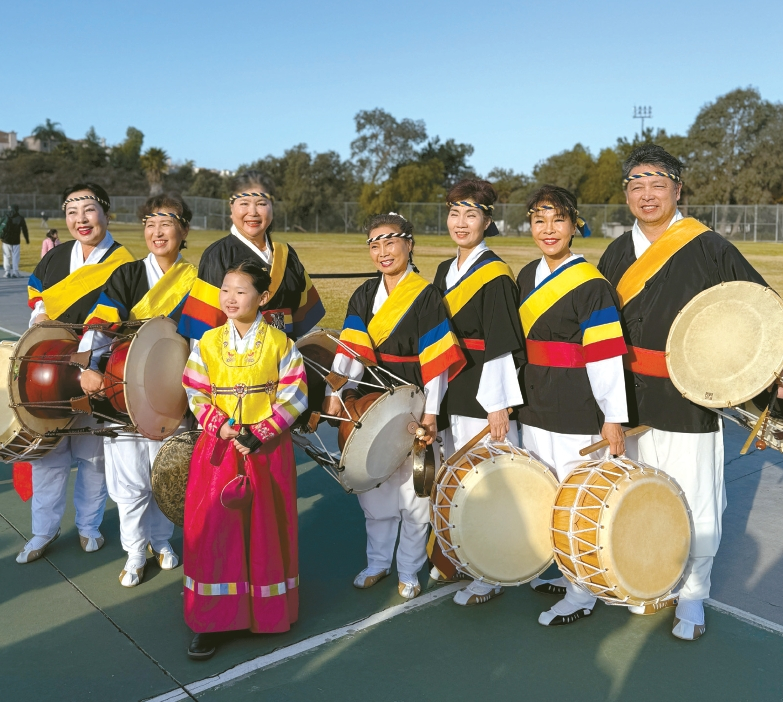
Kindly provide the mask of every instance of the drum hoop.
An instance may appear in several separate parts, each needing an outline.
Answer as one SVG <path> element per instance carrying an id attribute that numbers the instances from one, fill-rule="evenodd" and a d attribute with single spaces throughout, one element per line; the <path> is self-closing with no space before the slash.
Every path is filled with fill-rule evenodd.
<path id="1" fill-rule="evenodd" d="M 641 475 L 650 474 L 663 477 L 677 489 L 679 495 L 684 497 L 684 493 L 676 480 L 664 471 L 638 460 L 632 461 L 632 468 L 628 467 L 629 458 L 623 457 L 610 457 L 585 463 L 592 464 L 589 468 L 576 467 L 569 475 L 582 474 L 595 475 L 606 481 L 606 485 L 588 484 L 586 480 L 574 484 L 562 482 L 558 489 L 558 495 L 565 489 L 577 490 L 571 506 L 557 506 L 557 497 L 552 512 L 563 511 L 570 513 L 568 530 L 557 529 L 550 523 L 550 539 L 556 561 L 564 559 L 582 567 L 589 574 L 581 575 L 566 568 L 568 579 L 585 588 L 608 605 L 620 605 L 635 604 L 637 599 L 627 594 L 622 598 L 614 594 L 619 588 L 618 582 L 605 586 L 592 580 L 597 576 L 606 576 L 608 570 L 600 555 L 602 548 L 597 539 L 595 544 L 583 538 L 580 534 L 597 534 L 602 527 L 602 518 L 607 507 L 607 496 L 617 488 L 617 483 L 624 479 L 633 480 L 633 473 L 638 470 Z M 576 554 L 566 553 L 555 544 L 555 533 L 564 536 L 571 542 L 575 542 L 586 548 Z M 585 493 L 602 503 L 592 506 L 576 506 L 579 500 Z M 578 530 L 570 529 L 577 517 L 591 523 L 591 527 Z M 645 604 L 657 603 L 668 598 L 679 582 L 679 578 L 667 592 Z M 692 514 L 686 499 L 682 500 L 692 529 Z M 584 557 L 592 555 L 598 560 L 598 566 L 584 561 Z M 597 510 L 599 515 L 594 519 L 585 514 L 583 510 Z M 606 491 L 603 498 L 591 493 L 591 489 Z M 611 464 L 620 471 L 602 470 L 607 463 Z M 619 476 L 617 481 L 607 480 L 605 474 Z M 683 564 L 683 573 L 687 564 Z"/>

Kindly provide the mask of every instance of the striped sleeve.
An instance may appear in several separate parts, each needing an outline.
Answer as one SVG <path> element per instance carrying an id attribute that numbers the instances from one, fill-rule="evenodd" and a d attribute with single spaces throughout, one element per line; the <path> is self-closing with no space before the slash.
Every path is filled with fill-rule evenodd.
<path id="1" fill-rule="evenodd" d="M 128 310 L 118 301 L 112 298 L 103 290 L 93 308 L 87 316 L 85 324 L 107 324 L 118 325 L 123 321 L 128 319 Z"/>
<path id="2" fill-rule="evenodd" d="M 37 303 L 42 300 L 42 296 L 43 286 L 42 282 L 35 274 L 31 274 L 28 280 L 28 304 L 31 309 L 35 309 Z"/>
<path id="3" fill-rule="evenodd" d="M 588 363 L 604 360 L 625 354 L 627 349 L 624 339 L 618 311 L 614 304 L 592 312 L 586 321 L 580 324 L 583 336 L 582 342 L 585 360 Z"/>
<path id="4" fill-rule="evenodd" d="M 262 441 L 268 441 L 281 434 L 291 426 L 299 415 L 305 411 L 308 405 L 306 372 L 304 363 L 301 354 L 289 338 L 285 353 L 279 364 L 279 376 L 277 392 L 275 400 L 272 404 L 272 416 L 250 427 L 253 434 Z"/>
<path id="5" fill-rule="evenodd" d="M 448 371 L 448 379 L 452 380 L 466 365 L 466 360 L 448 320 L 444 317 L 439 323 L 424 334 L 419 339 L 419 358 L 422 374 L 422 380 L 425 385 L 432 379 L 438 376 L 444 371 Z"/>
<path id="6" fill-rule="evenodd" d="M 293 321 L 293 337 L 299 338 L 311 330 L 325 315 L 325 309 L 318 292 L 306 271 L 304 271 L 304 276 L 305 288 L 301 294 L 299 305 L 297 309 L 292 315 Z"/>
<path id="7" fill-rule="evenodd" d="M 373 345 L 366 326 L 362 318 L 355 314 L 349 314 L 346 318 L 344 324 L 343 329 L 340 335 L 340 342 L 360 356 L 373 363 L 378 363 Z M 338 344 L 336 355 L 340 355 L 353 358 L 347 350 Z"/>
<path id="8" fill-rule="evenodd" d="M 184 371 L 182 382 L 186 392 L 189 407 L 204 430 L 211 434 L 216 435 L 222 425 L 228 419 L 227 415 L 211 404 L 211 385 L 207 368 L 202 358 L 199 343 L 195 341 Z"/>
<path id="9" fill-rule="evenodd" d="M 226 317 L 220 308 L 219 299 L 219 288 L 198 277 L 185 301 L 178 327 L 178 333 L 187 338 L 199 340 L 206 331 L 223 325 L 226 321 Z"/>

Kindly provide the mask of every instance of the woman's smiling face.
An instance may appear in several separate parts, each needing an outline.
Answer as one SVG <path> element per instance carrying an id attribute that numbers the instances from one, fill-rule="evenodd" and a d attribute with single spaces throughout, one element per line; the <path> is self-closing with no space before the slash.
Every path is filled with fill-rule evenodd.
<path id="1" fill-rule="evenodd" d="M 108 217 L 99 203 L 93 199 L 87 199 L 68 203 L 65 210 L 65 217 L 67 226 L 72 236 L 83 245 L 89 247 L 95 247 L 104 239 L 108 226 Z M 95 194 L 88 190 L 74 192 L 68 195 L 68 199 L 90 196 L 94 198 Z"/>

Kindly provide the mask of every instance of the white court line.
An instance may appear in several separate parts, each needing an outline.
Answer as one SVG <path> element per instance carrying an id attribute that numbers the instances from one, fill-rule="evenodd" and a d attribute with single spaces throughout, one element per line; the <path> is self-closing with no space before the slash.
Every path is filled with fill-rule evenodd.
<path id="1" fill-rule="evenodd" d="M 4 327 L 0 326 L 0 331 L 14 335 L 21 338 L 21 334 L 12 330 L 8 329 Z"/>
<path id="2" fill-rule="evenodd" d="M 753 614 L 726 604 L 717 601 L 710 598 L 706 600 L 707 606 L 745 622 L 773 633 L 783 636 L 783 625 L 776 623 Z"/>
<path id="3" fill-rule="evenodd" d="M 186 685 L 185 690 L 192 695 L 200 693 L 314 649 L 325 644 L 356 633 L 443 598 L 464 587 L 465 582 L 457 582 L 443 587 L 407 602 L 391 607 L 352 624 L 312 637 L 238 665 L 220 674 Z M 177 702 L 188 698 L 188 694 L 183 689 L 177 689 L 149 699 L 144 702 Z"/>

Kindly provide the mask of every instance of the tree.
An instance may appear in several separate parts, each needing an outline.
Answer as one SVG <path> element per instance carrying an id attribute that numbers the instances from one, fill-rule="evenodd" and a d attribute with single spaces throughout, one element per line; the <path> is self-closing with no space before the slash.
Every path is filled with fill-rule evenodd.
<path id="1" fill-rule="evenodd" d="M 357 113 L 354 118 L 357 136 L 351 143 L 351 157 L 354 161 L 359 175 L 363 180 L 372 184 L 378 184 L 389 176 L 394 166 L 413 160 L 416 156 L 416 147 L 427 139 L 426 127 L 422 120 L 415 121 L 407 118 L 399 121 L 383 109 L 377 108 L 373 110 L 363 110 Z"/>
<path id="2" fill-rule="evenodd" d="M 399 167 L 392 177 L 380 185 L 364 183 L 359 200 L 362 210 L 368 213 L 388 212 L 396 208 L 397 203 L 410 202 L 436 202 L 444 200 L 445 192 L 442 183 L 444 179 L 444 166 L 438 159 L 431 159 L 425 162 L 415 162 Z"/>
<path id="3" fill-rule="evenodd" d="M 471 144 L 458 143 L 453 139 L 448 139 L 445 143 L 441 143 L 440 138 L 436 136 L 428 141 L 418 154 L 417 159 L 421 163 L 436 159 L 442 164 L 444 175 L 443 188 L 448 189 L 462 179 L 476 175 L 467 163 L 468 158 L 474 153 L 474 148 Z"/>
<path id="4" fill-rule="evenodd" d="M 192 183 L 187 190 L 187 194 L 194 197 L 215 198 L 222 198 L 226 197 L 226 188 L 225 179 L 214 171 L 202 168 L 196 173 Z"/>
<path id="5" fill-rule="evenodd" d="M 498 194 L 498 203 L 520 202 L 526 199 L 534 187 L 532 179 L 528 175 L 521 173 L 515 173 L 513 169 L 495 168 L 488 173 L 487 178 L 493 185 Z"/>
<path id="6" fill-rule="evenodd" d="M 140 165 L 145 174 L 150 186 L 149 196 L 159 195 L 163 190 L 162 183 L 163 175 L 168 171 L 168 155 L 164 150 L 156 147 L 150 147 L 140 158 Z"/>
<path id="7" fill-rule="evenodd" d="M 587 176 L 581 186 L 579 196 L 580 202 L 594 204 L 616 204 L 626 202 L 622 182 L 622 162 L 616 150 L 611 148 L 604 148 L 600 153 L 593 167 L 588 171 Z"/>
<path id="8" fill-rule="evenodd" d="M 578 142 L 573 148 L 552 156 L 538 163 L 533 170 L 533 174 L 538 185 L 551 184 L 566 188 L 581 199 L 581 190 L 586 182 L 591 170 L 595 166 L 595 162 L 589 151 Z"/>
<path id="9" fill-rule="evenodd" d="M 59 122 L 52 122 L 48 117 L 44 124 L 38 125 L 32 132 L 32 136 L 36 138 L 41 144 L 42 151 L 47 152 L 51 152 L 60 142 L 66 142 L 66 136 Z"/>
<path id="10" fill-rule="evenodd" d="M 129 170 L 138 170 L 140 166 L 140 156 L 144 138 L 144 134 L 139 130 L 133 127 L 127 127 L 125 140 L 111 149 L 110 156 L 110 162 L 114 167 Z"/>

